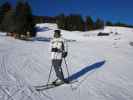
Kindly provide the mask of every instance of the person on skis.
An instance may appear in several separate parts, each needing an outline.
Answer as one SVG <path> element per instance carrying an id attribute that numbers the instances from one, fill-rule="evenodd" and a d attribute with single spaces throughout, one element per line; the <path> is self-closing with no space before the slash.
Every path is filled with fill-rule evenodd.
<path id="1" fill-rule="evenodd" d="M 54 35 L 51 41 L 50 48 L 51 46 L 51 53 L 52 65 L 54 68 L 57 78 L 53 83 L 54 84 L 55 84 L 60 81 L 61 82 L 68 83 L 70 82 L 66 79 L 64 77 L 63 71 L 61 65 L 62 67 L 62 62 L 63 58 L 66 58 L 67 56 L 68 51 L 67 53 L 67 47 L 66 42 L 61 36 L 61 31 L 59 30 L 55 30 L 54 33 Z"/>

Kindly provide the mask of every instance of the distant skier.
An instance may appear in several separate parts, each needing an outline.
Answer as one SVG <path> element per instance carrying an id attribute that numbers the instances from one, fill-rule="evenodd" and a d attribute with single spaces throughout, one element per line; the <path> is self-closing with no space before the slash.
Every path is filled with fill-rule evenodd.
<path id="1" fill-rule="evenodd" d="M 66 83 L 69 83 L 69 81 L 64 78 L 64 73 L 63 75 L 62 66 L 61 68 L 63 58 L 67 57 L 67 52 L 68 54 L 67 49 L 66 41 L 61 37 L 61 31 L 59 30 L 55 30 L 54 33 L 53 39 L 51 41 L 50 48 L 51 46 L 51 51 L 52 65 L 54 68 L 57 78 L 53 83 L 54 84 L 55 84 L 59 81 Z"/>

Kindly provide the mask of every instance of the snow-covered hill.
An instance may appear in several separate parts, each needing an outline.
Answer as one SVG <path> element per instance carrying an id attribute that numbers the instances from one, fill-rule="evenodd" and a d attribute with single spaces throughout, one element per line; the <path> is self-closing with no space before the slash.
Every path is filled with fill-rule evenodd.
<path id="1" fill-rule="evenodd" d="M 34 41 L 25 41 L 17 40 L 13 38 L 5 36 L 5 33 L 0 33 L 0 100 L 49 100 L 109 100 L 133 100 L 133 56 L 133 46 L 129 44 L 133 43 L 133 29 L 129 28 L 119 27 L 107 27 L 103 30 L 99 30 L 87 32 L 82 32 L 74 31 L 70 32 L 68 31 L 62 30 L 63 37 L 71 41 L 68 42 L 69 48 L 69 54 L 67 60 L 68 67 L 70 72 L 70 77 L 79 81 L 72 85 L 65 85 L 45 91 L 41 92 L 37 92 L 33 87 L 35 85 L 41 85 L 46 84 L 48 78 L 49 72 L 51 65 L 50 61 L 49 42 L 49 38 L 51 38 L 55 29 L 57 29 L 56 24 L 50 24 L 37 24 L 38 30 L 38 34 Z M 105 33 L 109 32 L 110 36 L 99 37 L 96 35 L 100 32 L 105 32 Z M 63 67 L 66 78 L 67 76 L 64 61 L 63 63 Z M 53 71 L 51 81 L 55 79 L 55 74 Z"/>

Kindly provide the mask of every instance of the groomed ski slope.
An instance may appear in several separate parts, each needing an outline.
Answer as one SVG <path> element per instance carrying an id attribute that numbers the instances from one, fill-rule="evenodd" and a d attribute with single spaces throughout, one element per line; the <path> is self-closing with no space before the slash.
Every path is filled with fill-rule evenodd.
<path id="1" fill-rule="evenodd" d="M 133 46 L 130 45 L 130 42 L 133 42 L 133 29 L 121 27 L 107 27 L 103 30 L 99 30 L 87 32 L 81 32 L 75 31 L 71 32 L 62 30 L 63 37 L 70 41 L 68 42 L 69 48 L 69 54 L 67 58 L 67 62 L 71 78 L 72 77 L 80 82 L 73 84 L 71 89 L 71 85 L 63 85 L 59 87 L 47 90 L 39 93 L 32 86 L 46 84 L 48 77 L 51 64 L 50 60 L 49 39 L 53 36 L 53 31 L 57 28 L 56 24 L 51 24 L 45 23 L 47 24 L 37 24 L 38 29 L 38 33 L 37 37 L 33 39 L 35 41 L 25 41 L 17 40 L 13 38 L 5 36 L 5 33 L 0 33 L 0 100 L 133 100 L 133 56 Z M 99 37 L 95 35 L 99 32 L 111 32 L 110 36 Z M 65 65 L 63 62 L 63 67 L 66 78 L 68 76 L 65 70 Z M 55 79 L 55 72 L 52 73 L 51 81 Z M 115 33 L 119 33 L 116 35 Z"/>

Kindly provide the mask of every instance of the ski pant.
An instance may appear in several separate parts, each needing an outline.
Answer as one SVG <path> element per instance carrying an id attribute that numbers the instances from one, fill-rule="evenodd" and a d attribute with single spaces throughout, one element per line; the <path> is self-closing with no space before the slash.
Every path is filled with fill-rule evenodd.
<path id="1" fill-rule="evenodd" d="M 54 59 L 52 60 L 52 64 L 54 68 L 57 78 L 63 81 L 64 81 L 64 76 L 61 65 L 62 64 L 62 60 Z"/>

